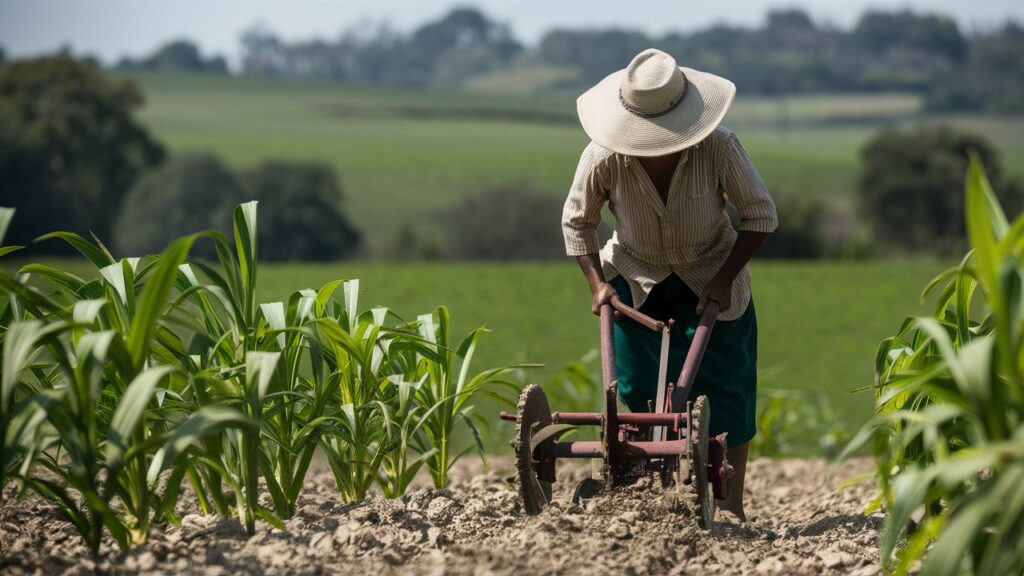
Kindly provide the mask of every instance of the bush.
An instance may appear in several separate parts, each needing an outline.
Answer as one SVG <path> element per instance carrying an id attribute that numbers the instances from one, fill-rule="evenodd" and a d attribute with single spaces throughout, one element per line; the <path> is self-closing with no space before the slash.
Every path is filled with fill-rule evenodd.
<path id="1" fill-rule="evenodd" d="M 820 230 L 823 221 L 824 207 L 820 202 L 785 194 L 776 194 L 774 197 L 780 222 L 778 228 L 768 239 L 759 251 L 758 256 L 762 258 L 776 258 L 809 259 L 821 257 L 825 253 Z"/>
<path id="2" fill-rule="evenodd" d="M 159 169 L 140 179 L 127 196 L 114 230 L 115 246 L 120 254 L 134 256 L 157 252 L 177 237 L 206 229 L 215 229 L 227 234 L 233 206 L 242 201 L 242 194 L 235 176 L 215 155 L 200 153 L 187 153 L 173 158 Z M 206 257 L 213 257 L 213 247 L 203 242 L 195 248 L 194 253 Z"/>
<path id="3" fill-rule="evenodd" d="M 333 168 L 321 163 L 271 160 L 243 173 L 240 178 L 243 194 L 248 199 L 260 201 L 263 217 L 260 230 L 261 259 L 283 261 L 295 260 L 333 260 L 345 258 L 354 254 L 361 244 L 361 235 L 351 224 L 341 208 L 343 196 L 341 184 Z"/>
<path id="4" fill-rule="evenodd" d="M 443 225 L 447 232 L 445 255 L 450 258 L 473 260 L 540 260 L 565 258 L 564 245 L 560 224 L 563 199 L 522 186 L 503 185 L 493 187 L 467 199 L 442 215 Z"/>
<path id="5" fill-rule="evenodd" d="M 238 175 L 230 171 L 215 155 L 201 153 L 187 153 L 176 157 L 160 169 L 145 176 L 132 190 L 117 222 L 115 244 L 118 252 L 129 255 L 152 253 L 179 236 L 208 229 L 229 232 L 224 223 L 229 222 L 232 206 L 244 200 L 259 200 L 264 211 L 260 239 L 265 260 L 334 260 L 351 256 L 360 246 L 360 235 L 349 222 L 341 208 L 341 186 L 333 169 L 325 164 L 271 160 Z M 201 241 L 192 252 L 198 256 L 214 257 L 213 245 Z"/>
<path id="6" fill-rule="evenodd" d="M 968 153 L 974 150 L 988 167 L 993 182 L 1004 191 L 1003 198 L 1009 212 L 1014 213 L 1020 208 L 1019 194 L 1016 186 L 1002 179 L 998 159 L 991 144 L 979 136 L 958 132 L 943 126 L 923 126 L 903 131 L 885 130 L 868 142 L 862 152 L 863 160 L 858 197 L 860 214 L 873 230 L 876 242 L 914 252 L 952 254 L 962 249 L 965 228 L 962 198 L 963 175 L 967 166 Z"/>
<path id="7" fill-rule="evenodd" d="M 132 116 L 142 102 L 142 96 L 134 84 L 128 81 L 111 82 L 94 66 L 66 55 L 59 55 L 9 63 L 0 69 L 0 204 L 17 208 L 19 215 L 8 232 L 8 240 L 16 244 L 25 244 L 56 226 L 83 234 L 93 233 L 107 241 L 119 207 L 137 177 L 163 160 L 164 150 Z M 46 243 L 35 250 L 68 251 L 59 243 Z"/>

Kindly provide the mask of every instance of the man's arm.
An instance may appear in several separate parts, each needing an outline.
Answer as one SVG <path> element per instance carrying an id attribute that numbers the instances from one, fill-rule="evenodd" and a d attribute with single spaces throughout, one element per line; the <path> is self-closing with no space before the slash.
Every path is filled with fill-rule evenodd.
<path id="1" fill-rule="evenodd" d="M 611 296 L 616 293 L 614 289 L 605 279 L 598 254 L 595 253 L 576 256 L 576 258 L 582 272 L 586 279 L 592 293 L 592 311 L 595 315 L 600 313 L 600 308 L 602 304 L 609 302 Z"/>
<path id="2" fill-rule="evenodd" d="M 720 311 L 727 311 L 732 305 L 731 298 L 732 286 L 736 277 L 744 267 L 753 257 L 771 233 L 741 230 L 727 259 L 718 272 L 702 291 L 697 307 L 697 314 L 700 315 L 709 300 L 716 300 L 720 306 Z"/>

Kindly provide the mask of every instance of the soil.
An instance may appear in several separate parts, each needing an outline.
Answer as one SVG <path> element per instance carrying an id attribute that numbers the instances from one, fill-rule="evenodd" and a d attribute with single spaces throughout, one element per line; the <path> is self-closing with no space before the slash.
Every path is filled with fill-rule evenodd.
<path id="1" fill-rule="evenodd" d="M 570 497 L 577 482 L 589 474 L 589 468 L 560 466 L 554 502 L 538 516 L 525 516 L 510 481 L 511 461 L 492 462 L 492 472 L 481 475 L 479 464 L 459 464 L 449 490 L 418 489 L 395 501 L 376 496 L 351 504 L 341 503 L 328 470 L 312 470 L 296 515 L 287 521 L 285 532 L 260 523 L 255 535 L 248 538 L 236 519 L 199 515 L 191 498 L 180 503 L 181 525 L 155 527 L 147 544 L 122 552 L 111 542 L 105 543 L 97 566 L 79 537 L 53 506 L 31 495 L 17 502 L 5 497 L 0 516 L 0 574 L 83 574 L 97 572 L 161 574 L 193 573 L 206 575 L 248 573 L 299 574 L 694 574 L 852 574 L 863 576 L 879 574 L 877 542 L 882 517 L 860 513 L 874 496 L 869 482 L 838 490 L 834 485 L 869 469 L 868 461 L 849 461 L 828 480 L 826 463 L 819 460 L 758 460 L 748 466 L 747 523 L 740 524 L 721 512 L 711 532 L 698 529 L 683 494 L 645 481 L 574 505 Z"/>

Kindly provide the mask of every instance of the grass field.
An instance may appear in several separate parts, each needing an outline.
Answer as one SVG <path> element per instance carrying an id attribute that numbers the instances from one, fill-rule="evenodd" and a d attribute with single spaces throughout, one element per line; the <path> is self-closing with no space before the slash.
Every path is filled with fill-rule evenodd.
<path id="1" fill-rule="evenodd" d="M 764 387 L 825 391 L 848 425 L 858 425 L 869 415 L 874 401 L 870 393 L 848 394 L 850 390 L 871 384 L 874 354 L 879 341 L 895 332 L 904 317 L 924 312 L 918 300 L 923 285 L 946 266 L 932 262 L 815 263 L 767 263 L 758 263 L 752 270 L 760 340 L 759 377 Z M 462 332 L 483 324 L 493 331 L 483 341 L 476 360 L 478 368 L 517 362 L 544 363 L 546 367 L 527 374 L 528 381 L 544 382 L 556 369 L 598 347 L 598 320 L 589 311 L 589 291 L 574 264 L 341 264 L 330 266 L 300 265 L 268 266 L 263 277 L 262 294 L 267 299 L 285 298 L 290 287 L 317 286 L 333 278 L 361 278 L 364 305 L 385 304 L 409 320 L 442 302 L 450 307 L 456 328 Z"/>
<path id="2" fill-rule="evenodd" d="M 589 312 L 589 292 L 574 264 L 405 264 L 341 263 L 326 265 L 307 264 L 265 265 L 262 269 L 258 296 L 261 301 L 285 300 L 294 289 L 319 286 L 336 278 L 361 279 L 360 307 L 387 306 L 408 321 L 442 303 L 450 308 L 455 329 L 461 334 L 482 324 L 492 331 L 484 337 L 473 365 L 479 369 L 510 363 L 542 363 L 546 366 L 524 374 L 528 382 L 543 383 L 559 368 L 598 347 L 598 322 Z M 918 299 L 922 287 L 945 266 L 935 262 L 894 262 L 808 263 L 763 262 L 753 266 L 755 300 L 759 326 L 759 380 L 762 387 L 825 392 L 849 430 L 865 421 L 874 402 L 870 393 L 849 394 L 850 390 L 871 384 L 874 352 L 880 340 L 896 331 L 905 316 L 924 313 Z M 80 262 L 50 262 L 71 270 L 87 270 Z"/>
<path id="3" fill-rule="evenodd" d="M 322 160 L 336 166 L 344 185 L 351 214 L 364 232 L 372 253 L 381 254 L 406 224 L 423 237 L 436 239 L 443 224 L 436 214 L 468 194 L 496 184 L 521 183 L 561 198 L 569 186 L 578 156 L 587 139 L 576 122 L 572 96 L 532 97 L 514 93 L 446 92 L 386 89 L 267 79 L 143 74 L 137 76 L 148 100 L 141 117 L 172 150 L 194 149 L 215 151 L 237 167 L 249 166 L 269 157 Z M 1003 165 L 1024 176 L 1024 119 L 973 117 L 923 117 L 918 98 L 899 94 L 820 96 L 788 99 L 783 105 L 789 129 L 779 130 L 779 103 L 772 99 L 746 98 L 741 94 L 725 122 L 736 130 L 774 193 L 813 196 L 850 210 L 856 185 L 860 147 L 880 125 L 923 120 L 944 120 L 988 135 L 1003 153 Z M 552 226 L 557 226 L 558 214 L 551 214 Z"/>

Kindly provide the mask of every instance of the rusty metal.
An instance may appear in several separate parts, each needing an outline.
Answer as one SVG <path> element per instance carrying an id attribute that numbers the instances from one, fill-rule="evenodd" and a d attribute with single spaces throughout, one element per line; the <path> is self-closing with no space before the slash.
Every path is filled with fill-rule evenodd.
<path id="1" fill-rule="evenodd" d="M 715 496 L 712 485 L 709 481 L 709 471 L 714 465 L 710 459 L 709 444 L 709 437 L 710 407 L 705 396 L 700 396 L 691 405 L 690 410 L 691 416 L 689 421 L 691 433 L 687 448 L 688 455 L 690 484 L 693 491 L 693 509 L 699 525 L 703 528 L 707 529 L 711 527 L 715 512 Z"/>
<path id="2" fill-rule="evenodd" d="M 603 412 L 551 412 L 543 392 L 538 386 L 528 386 L 521 394 L 517 414 L 500 413 L 502 420 L 517 421 L 515 448 L 520 492 L 527 513 L 536 514 L 550 501 L 550 486 L 555 481 L 556 463 L 558 458 L 599 458 L 603 460 L 602 481 L 605 486 L 627 484 L 644 475 L 661 474 L 662 486 L 683 486 L 683 469 L 687 471 L 700 526 L 709 527 L 714 513 L 714 498 L 725 498 L 727 481 L 733 472 L 725 458 L 726 440 L 724 435 L 708 439 L 709 405 L 703 395 L 691 403 L 687 399 L 710 337 L 719 307 L 717 302 L 709 302 L 700 319 L 683 368 L 676 383 L 668 380 L 660 385 L 664 397 L 657 399 L 658 410 L 647 413 L 618 413 L 613 325 L 617 318 L 635 322 L 653 331 L 671 330 L 674 320 L 661 321 L 651 318 L 613 298 L 600 309 L 600 345 L 602 360 Z M 601 431 L 599 441 L 558 441 L 563 432 L 580 425 L 598 425 Z M 684 402 L 685 412 L 673 412 L 672 397 L 676 387 L 685 392 L 675 399 Z M 579 498 L 594 491 L 589 489 L 576 492 Z M 657 430 L 672 431 L 668 439 Z"/>
<path id="3" fill-rule="evenodd" d="M 625 424 L 645 426 L 667 426 L 672 427 L 683 426 L 687 417 L 687 413 L 645 413 L 623 413 L 617 415 L 620 424 Z M 581 412 L 577 413 L 563 412 L 555 412 L 550 415 L 553 424 L 588 425 L 600 425 L 604 417 L 602 413 L 592 412 Z M 517 416 L 503 411 L 500 415 L 500 419 L 513 422 L 517 421 Z"/>
<path id="4" fill-rule="evenodd" d="M 672 441 L 625 441 L 618 443 L 618 457 L 623 458 L 657 458 L 669 456 L 677 456 L 686 452 L 687 442 L 686 438 Z M 547 445 L 538 452 L 545 457 L 552 456 L 558 458 L 600 458 L 603 454 L 602 442 L 596 441 L 575 441 L 573 442 L 554 442 Z"/>
<path id="5" fill-rule="evenodd" d="M 522 391 L 517 409 L 519 416 L 515 438 L 512 442 L 512 447 L 515 453 L 517 471 L 519 480 L 518 484 L 525 511 L 529 514 L 538 514 L 550 500 L 551 492 L 550 484 L 554 478 L 554 459 L 538 461 L 534 452 L 532 438 L 542 428 L 550 424 L 550 410 L 545 394 L 539 386 L 529 385 Z"/>
<path id="6" fill-rule="evenodd" d="M 617 295 L 613 295 L 609 300 L 614 310 L 644 327 L 656 332 L 660 332 L 666 324 L 664 322 L 654 319 L 623 303 Z"/>
<path id="7" fill-rule="evenodd" d="M 727 433 L 722 433 L 709 440 L 709 451 L 708 480 L 712 487 L 716 499 L 721 500 L 726 498 L 728 482 L 735 472 L 732 467 L 728 462 L 726 458 L 727 444 Z"/>
<path id="8" fill-rule="evenodd" d="M 717 301 L 709 300 L 705 306 L 697 327 L 676 386 L 681 392 L 684 403 L 688 398 L 709 341 L 720 306 Z"/>

